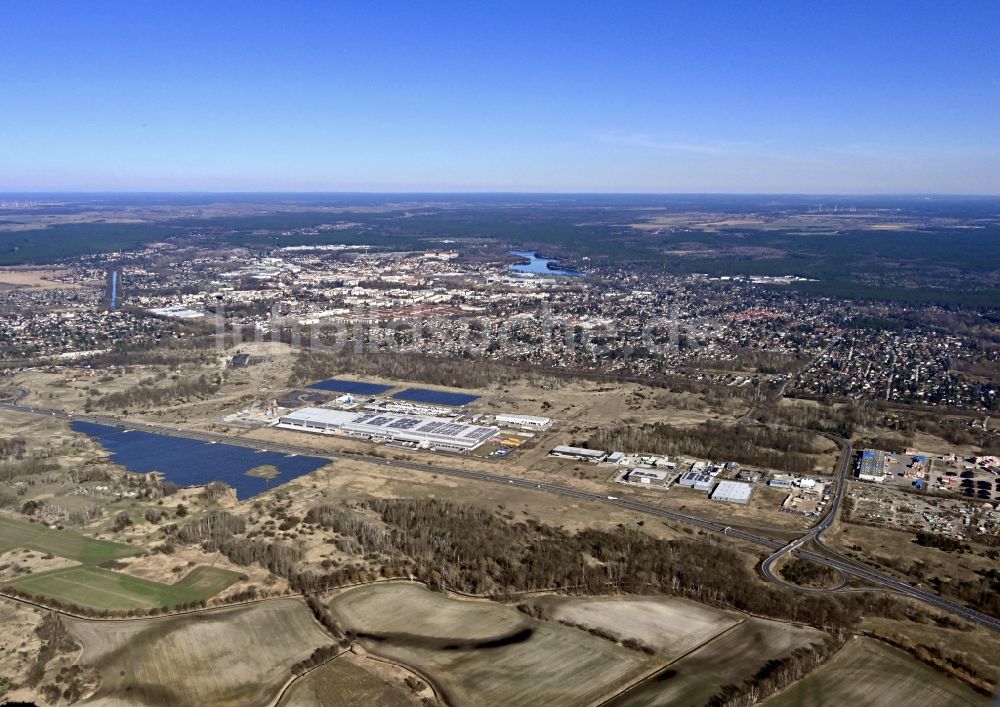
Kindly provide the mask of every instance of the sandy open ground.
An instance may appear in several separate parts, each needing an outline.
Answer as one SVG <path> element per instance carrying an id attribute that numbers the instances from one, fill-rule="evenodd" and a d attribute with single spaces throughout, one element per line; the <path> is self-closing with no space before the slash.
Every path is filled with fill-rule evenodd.
<path id="1" fill-rule="evenodd" d="M 59 282 L 54 278 L 62 277 L 70 274 L 69 270 L 38 269 L 30 268 L 0 268 L 0 287 L 19 288 L 51 289 L 58 288 L 76 288 L 82 285 Z"/>

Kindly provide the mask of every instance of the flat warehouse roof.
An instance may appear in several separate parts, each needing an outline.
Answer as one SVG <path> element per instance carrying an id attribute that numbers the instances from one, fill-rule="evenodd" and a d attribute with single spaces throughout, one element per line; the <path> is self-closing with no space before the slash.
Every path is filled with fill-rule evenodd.
<path id="1" fill-rule="evenodd" d="M 606 452 L 599 450 L 595 450 L 584 448 L 580 448 L 560 445 L 552 449 L 550 453 L 588 457 L 602 457 L 606 455 Z"/>
<path id="2" fill-rule="evenodd" d="M 747 503 L 750 497 L 752 490 L 752 484 L 734 481 L 720 481 L 711 495 L 711 500 L 716 500 L 739 503 Z"/>
<path id="3" fill-rule="evenodd" d="M 320 408 L 305 408 L 281 417 L 278 423 L 320 430 L 340 430 L 344 432 L 414 442 L 430 442 L 466 448 L 474 447 L 499 433 L 499 429 L 495 427 L 460 423 L 448 418 L 394 413 L 345 411 Z"/>
<path id="4" fill-rule="evenodd" d="M 494 416 L 496 420 L 518 422 L 525 422 L 539 424 L 541 425 L 550 423 L 551 419 L 547 417 L 526 415 L 500 413 Z"/>

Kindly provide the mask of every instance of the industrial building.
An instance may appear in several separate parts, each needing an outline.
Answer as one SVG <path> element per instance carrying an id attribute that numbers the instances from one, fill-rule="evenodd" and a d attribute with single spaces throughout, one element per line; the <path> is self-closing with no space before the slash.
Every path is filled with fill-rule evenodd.
<path id="1" fill-rule="evenodd" d="M 388 413 L 347 411 L 321 408 L 305 408 L 279 418 L 278 426 L 283 428 L 323 434 L 341 434 L 383 441 L 403 442 L 427 448 L 439 448 L 457 450 L 471 450 L 497 435 L 500 430 L 496 427 L 474 425 L 456 422 L 452 419 L 426 416 L 402 415 Z"/>
<path id="2" fill-rule="evenodd" d="M 641 469 L 637 468 L 630 471 L 627 476 L 627 481 L 634 483 L 653 484 L 663 484 L 667 478 L 667 474 L 664 472 L 646 469 Z"/>
<path id="3" fill-rule="evenodd" d="M 678 483 L 682 486 L 689 487 L 697 490 L 706 491 L 710 490 L 713 482 L 712 477 L 708 475 L 695 470 L 693 470 L 687 472 L 680 477 Z"/>
<path id="4" fill-rule="evenodd" d="M 735 481 L 724 480 L 719 482 L 710 497 L 713 500 L 742 504 L 748 503 L 753 489 L 752 484 Z"/>
<path id="5" fill-rule="evenodd" d="M 599 462 L 604 460 L 607 455 L 605 451 L 559 445 L 550 451 L 550 456 L 564 457 L 577 459 L 583 461 L 588 461 Z"/>
<path id="6" fill-rule="evenodd" d="M 533 429 L 547 429 L 552 423 L 552 419 L 548 417 L 511 414 L 496 414 L 494 419 L 498 424 Z"/>
<path id="7" fill-rule="evenodd" d="M 880 482 L 884 480 L 886 463 L 884 451 L 867 449 L 861 452 L 857 468 L 859 480 L 863 481 Z"/>

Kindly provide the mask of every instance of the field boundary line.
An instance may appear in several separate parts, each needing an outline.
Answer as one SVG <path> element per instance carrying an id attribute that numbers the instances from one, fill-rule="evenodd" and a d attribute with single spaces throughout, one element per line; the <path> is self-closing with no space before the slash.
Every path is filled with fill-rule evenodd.
<path id="1" fill-rule="evenodd" d="M 741 618 L 734 623 L 703 641 L 682 654 L 660 665 L 640 678 L 609 696 L 604 698 L 600 702 L 592 703 L 595 707 L 605 707 L 621 696 L 631 691 L 663 671 L 720 638 L 727 633 L 747 623 L 747 618 Z"/>

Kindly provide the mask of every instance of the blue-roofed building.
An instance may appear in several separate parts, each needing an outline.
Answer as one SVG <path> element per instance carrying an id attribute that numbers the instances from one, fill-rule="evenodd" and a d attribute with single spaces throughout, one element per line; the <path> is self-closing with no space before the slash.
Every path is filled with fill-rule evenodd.
<path id="1" fill-rule="evenodd" d="M 857 475 L 859 480 L 875 482 L 881 482 L 885 479 L 886 465 L 885 452 L 878 450 L 862 450 L 857 467 Z"/>

